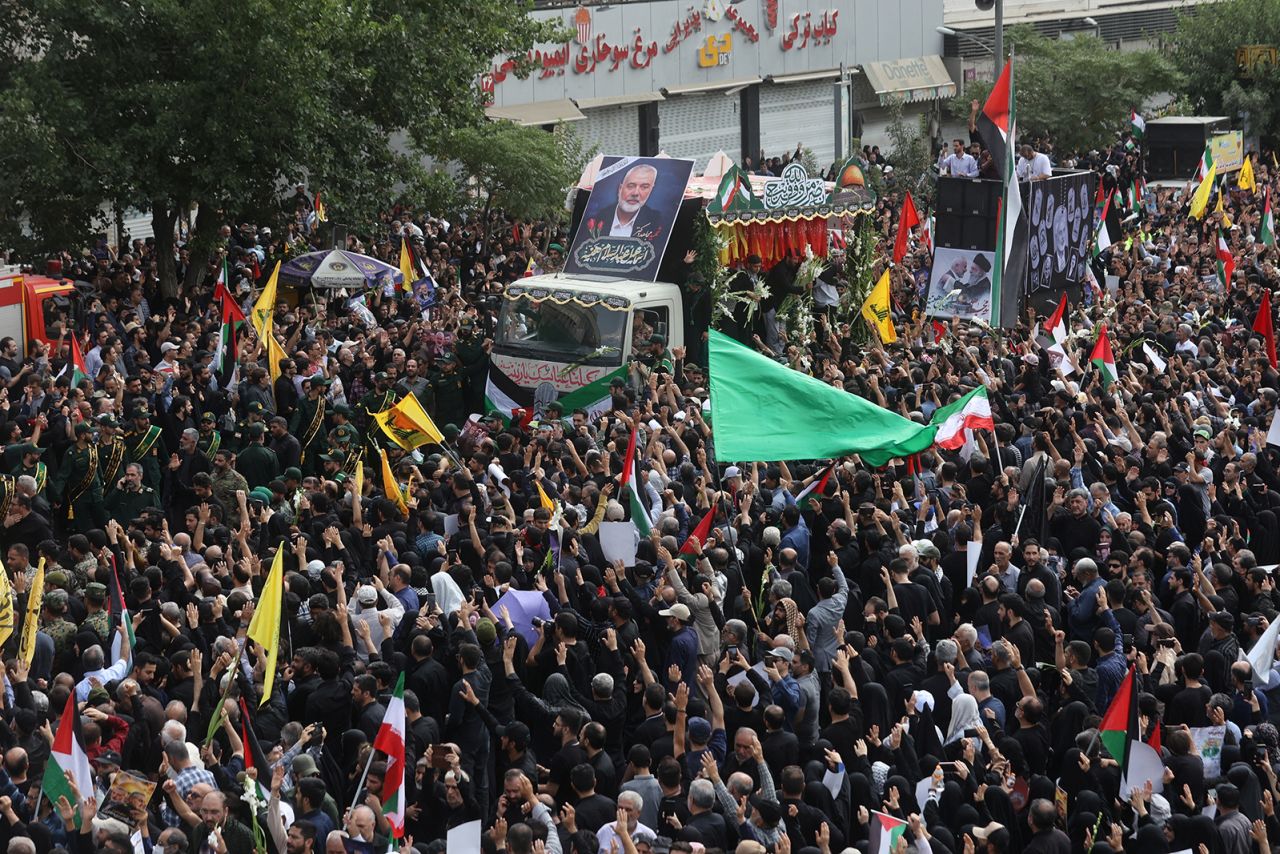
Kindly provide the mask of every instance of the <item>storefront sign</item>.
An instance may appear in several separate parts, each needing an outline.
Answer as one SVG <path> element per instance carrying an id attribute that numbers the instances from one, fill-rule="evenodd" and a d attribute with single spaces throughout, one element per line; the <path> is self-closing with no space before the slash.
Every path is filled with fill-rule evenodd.
<path id="1" fill-rule="evenodd" d="M 839 10 L 826 10 L 818 17 L 812 12 L 797 13 L 792 16 L 789 31 L 783 35 L 780 43 L 782 51 L 829 44 L 837 33 L 837 23 Z"/>
<path id="2" fill-rule="evenodd" d="M 718 37 L 713 35 L 707 36 L 705 42 L 699 49 L 697 53 L 698 66 L 702 68 L 710 68 L 728 64 L 732 49 L 732 33 L 726 33 Z"/>

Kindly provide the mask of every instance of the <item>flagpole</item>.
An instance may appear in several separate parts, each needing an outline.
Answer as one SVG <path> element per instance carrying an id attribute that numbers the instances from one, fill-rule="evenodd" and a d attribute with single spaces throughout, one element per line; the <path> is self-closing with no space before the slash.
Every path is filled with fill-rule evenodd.
<path id="1" fill-rule="evenodd" d="M 999 441 L 994 428 L 990 431 L 993 439 L 994 456 L 995 456 L 997 462 L 999 475 L 1003 475 L 1004 471 L 999 445 Z"/>
<path id="2" fill-rule="evenodd" d="M 364 787 L 377 751 L 371 748 L 369 757 L 355 790 L 355 795 L 348 811 L 353 811 L 359 803 L 360 794 Z"/>

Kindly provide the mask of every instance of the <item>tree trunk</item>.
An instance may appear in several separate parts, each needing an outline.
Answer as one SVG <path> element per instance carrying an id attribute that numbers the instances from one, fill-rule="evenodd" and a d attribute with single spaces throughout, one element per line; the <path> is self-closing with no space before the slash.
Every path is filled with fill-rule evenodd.
<path id="1" fill-rule="evenodd" d="M 191 238 L 188 244 L 189 252 L 189 263 L 183 285 L 185 292 L 189 294 L 194 293 L 201 285 L 207 273 L 207 268 L 212 257 L 219 226 L 219 217 L 211 205 L 200 205 L 191 232 Z"/>
<path id="2" fill-rule="evenodd" d="M 162 200 L 152 200 L 152 220 L 161 296 L 166 299 L 177 297 L 178 289 L 176 266 L 174 255 L 174 232 L 177 216 L 176 208 L 170 209 Z"/>

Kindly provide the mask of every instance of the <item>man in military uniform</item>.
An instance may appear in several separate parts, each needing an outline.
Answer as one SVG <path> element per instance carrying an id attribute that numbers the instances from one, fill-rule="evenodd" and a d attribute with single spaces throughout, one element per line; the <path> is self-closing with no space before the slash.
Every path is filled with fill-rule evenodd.
<path id="1" fill-rule="evenodd" d="M 262 423 L 250 423 L 246 429 L 247 445 L 237 454 L 235 468 L 245 479 L 250 488 L 266 486 L 280 474 L 280 467 L 277 455 L 264 444 L 265 429 Z"/>
<path id="2" fill-rule="evenodd" d="M 152 488 L 144 484 L 142 466 L 137 463 L 130 463 L 125 466 L 123 474 L 110 488 L 105 503 L 106 509 L 109 516 L 125 523 L 129 520 L 139 518 L 143 511 L 149 508 L 161 508 L 159 496 Z"/>
<path id="3" fill-rule="evenodd" d="M 89 422 L 81 422 L 75 426 L 75 444 L 68 449 L 51 487 L 51 498 L 55 509 L 63 513 L 70 529 L 82 533 L 105 526 L 106 516 L 104 512 L 102 486 L 98 450 L 93 441 L 93 429 Z"/>
<path id="4" fill-rule="evenodd" d="M 55 668 L 61 667 L 59 660 L 65 656 L 69 657 L 72 652 L 72 646 L 77 630 L 76 624 L 66 619 L 69 599 L 67 591 L 59 589 L 45 591 L 43 599 L 41 630 L 51 638 L 54 644 Z M 54 576 L 57 572 L 48 574 Z"/>
<path id="5" fill-rule="evenodd" d="M 212 462 L 216 453 L 222 445 L 222 435 L 217 429 L 217 419 L 213 412 L 205 412 L 201 417 L 198 429 L 200 434 L 197 443 L 197 448 L 208 459 Z"/>
<path id="6" fill-rule="evenodd" d="M 261 424 L 265 433 L 267 411 L 261 402 L 252 401 L 246 405 L 246 418 L 238 423 L 231 446 L 237 453 L 249 446 L 249 430 L 252 424 Z"/>
<path id="7" fill-rule="evenodd" d="M 347 462 L 347 456 L 343 451 L 334 450 L 327 453 L 321 454 L 320 458 L 323 467 L 322 476 L 327 480 L 332 480 L 336 479 L 338 475 L 343 473 Z"/>
<path id="8" fill-rule="evenodd" d="M 457 338 L 454 349 L 458 360 L 458 371 L 464 383 L 464 415 L 483 410 L 484 392 L 490 361 L 489 357 L 492 342 L 477 335 L 475 323 L 471 317 L 464 315 L 461 319 Z"/>
<path id="9" fill-rule="evenodd" d="M 126 446 L 125 461 L 141 463 L 143 471 L 143 479 L 145 484 L 155 490 L 160 490 L 162 475 L 162 460 L 168 461 L 168 453 L 159 427 L 151 425 L 151 415 L 149 409 L 140 407 L 134 411 L 132 428 L 124 433 L 123 440 Z"/>
<path id="10" fill-rule="evenodd" d="M 374 376 L 374 387 L 363 396 L 358 403 L 358 414 L 363 423 L 361 427 L 372 439 L 376 429 L 372 414 L 380 412 L 394 405 L 397 400 L 397 394 L 392 390 L 389 375 L 385 372 L 376 372 Z"/>
<path id="11" fill-rule="evenodd" d="M 106 604 L 107 594 L 107 586 L 99 582 L 92 582 L 86 585 L 84 595 L 84 603 L 87 615 L 82 622 L 82 626 L 95 632 L 104 648 L 108 648 L 111 640 L 110 615 Z"/>
<path id="12" fill-rule="evenodd" d="M 21 461 L 17 468 L 13 470 L 12 474 L 15 478 L 26 475 L 33 477 L 36 483 L 36 495 L 43 497 L 48 479 L 48 467 L 40 460 L 45 450 L 29 442 L 20 446 Z"/>
<path id="13" fill-rule="evenodd" d="M 226 510 L 225 520 L 228 527 L 235 529 L 239 527 L 241 520 L 238 500 L 236 496 L 237 491 L 249 492 L 250 487 L 245 477 L 232 467 L 232 453 L 225 448 L 220 450 L 213 456 L 213 470 L 211 474 L 211 485 L 213 496 Z"/>
<path id="14" fill-rule="evenodd" d="M 101 470 L 100 474 L 104 487 L 104 491 L 108 495 L 115 489 L 120 478 L 123 474 L 128 451 L 124 441 L 120 437 L 119 424 L 111 414 L 105 414 L 98 417 L 99 432 L 98 451 Z M 125 517 L 130 519 L 135 517 Z"/>
<path id="15" fill-rule="evenodd" d="M 306 395 L 299 400 L 290 423 L 290 433 L 297 437 L 302 449 L 302 467 L 308 471 L 314 472 L 320 469 L 319 455 L 323 453 L 327 439 L 326 423 L 328 412 L 326 394 L 330 381 L 321 374 L 314 374 L 306 383 Z"/>
<path id="16" fill-rule="evenodd" d="M 431 385 L 435 404 L 434 408 L 423 406 L 437 424 L 449 423 L 460 424 L 466 417 L 464 396 L 465 376 L 458 371 L 458 360 L 452 353 L 446 353 L 436 361 L 436 369 L 431 376 Z"/>
<path id="17" fill-rule="evenodd" d="M 646 352 L 639 361 L 646 367 L 645 377 L 649 372 L 661 370 L 669 374 L 674 374 L 674 362 L 666 348 L 666 340 L 664 336 L 657 334 L 653 334 L 648 339 Z"/>

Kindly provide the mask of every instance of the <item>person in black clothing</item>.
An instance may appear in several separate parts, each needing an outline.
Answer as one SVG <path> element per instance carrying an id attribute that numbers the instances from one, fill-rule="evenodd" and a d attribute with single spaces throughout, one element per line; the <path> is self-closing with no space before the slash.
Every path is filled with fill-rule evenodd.
<path id="1" fill-rule="evenodd" d="M 596 792 L 596 776 L 591 764 L 581 763 L 572 768 L 570 774 L 570 781 L 575 797 L 573 808 L 576 827 L 594 834 L 607 823 L 616 819 L 617 805 L 615 801 Z"/>

